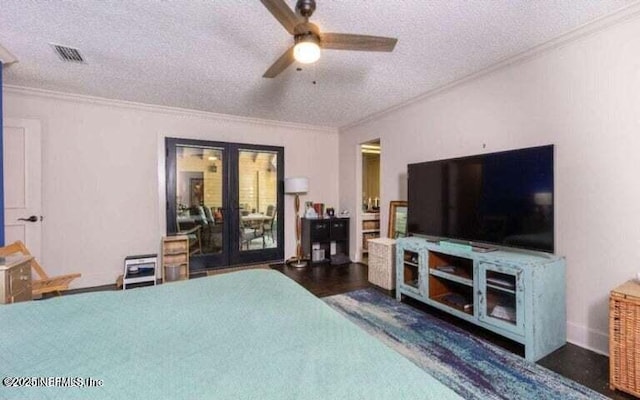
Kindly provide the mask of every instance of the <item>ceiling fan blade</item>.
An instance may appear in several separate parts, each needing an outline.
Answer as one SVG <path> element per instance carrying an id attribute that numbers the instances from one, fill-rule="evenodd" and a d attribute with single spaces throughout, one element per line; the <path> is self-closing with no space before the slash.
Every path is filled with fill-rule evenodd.
<path id="1" fill-rule="evenodd" d="M 396 38 L 352 34 L 332 33 L 323 33 L 321 36 L 321 47 L 328 49 L 346 50 L 369 51 L 392 52 L 397 42 Z"/>
<path id="2" fill-rule="evenodd" d="M 263 77 L 266 78 L 274 78 L 283 71 L 291 64 L 294 62 L 293 50 L 293 46 L 292 46 L 274 62 L 264 74 Z"/>
<path id="3" fill-rule="evenodd" d="M 283 26 L 290 34 L 293 34 L 295 26 L 301 22 L 304 22 L 292 9 L 288 7 L 284 0 L 260 0 L 263 4 L 269 11 Z"/>

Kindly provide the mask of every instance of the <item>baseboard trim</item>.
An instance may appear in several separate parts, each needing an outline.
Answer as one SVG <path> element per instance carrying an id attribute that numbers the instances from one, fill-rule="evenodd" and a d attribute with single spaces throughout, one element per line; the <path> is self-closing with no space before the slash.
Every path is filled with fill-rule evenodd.
<path id="1" fill-rule="evenodd" d="M 569 322 L 567 322 L 567 341 L 578 346 L 585 348 L 599 354 L 607 356 L 609 355 L 609 339 L 608 334 L 600 331 L 589 328 Z"/>

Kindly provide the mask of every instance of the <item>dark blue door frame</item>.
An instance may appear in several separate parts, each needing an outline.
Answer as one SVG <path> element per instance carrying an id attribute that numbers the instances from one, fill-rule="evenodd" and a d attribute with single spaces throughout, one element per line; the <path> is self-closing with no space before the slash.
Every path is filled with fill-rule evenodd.
<path id="1" fill-rule="evenodd" d="M 207 253 L 190 257 L 189 262 L 190 271 L 218 268 L 250 263 L 275 261 L 284 259 L 284 231 L 283 218 L 277 218 L 277 247 L 250 251 L 241 251 L 239 239 L 240 215 L 238 194 L 239 176 L 239 154 L 241 150 L 248 151 L 270 151 L 277 154 L 277 173 L 278 191 L 276 203 L 278 216 L 284 216 L 284 147 L 223 142 L 175 138 L 165 138 L 166 160 L 166 200 L 167 235 L 175 234 L 178 230 L 177 223 L 177 157 L 176 149 L 180 146 L 187 146 L 222 149 L 224 153 L 223 179 L 223 186 L 222 207 L 224 211 L 223 241 L 224 245 L 221 253 Z"/>
<path id="2" fill-rule="evenodd" d="M 3 153 L 3 121 L 2 117 L 3 113 L 2 91 L 3 83 L 2 85 L 3 80 L 2 75 L 3 65 L 0 60 L 0 246 L 4 246 L 5 239 L 4 224 L 4 196 Z"/>

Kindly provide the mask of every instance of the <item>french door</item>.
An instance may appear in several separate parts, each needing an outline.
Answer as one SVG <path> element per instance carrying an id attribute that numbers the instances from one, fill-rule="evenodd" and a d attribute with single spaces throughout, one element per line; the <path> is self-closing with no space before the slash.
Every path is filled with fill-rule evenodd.
<path id="1" fill-rule="evenodd" d="M 280 147 L 172 138 L 166 138 L 166 147 L 167 235 L 179 234 L 188 236 L 190 245 L 190 270 L 198 270 L 265 261 L 283 260 L 284 256 L 283 211 L 284 149 Z"/>

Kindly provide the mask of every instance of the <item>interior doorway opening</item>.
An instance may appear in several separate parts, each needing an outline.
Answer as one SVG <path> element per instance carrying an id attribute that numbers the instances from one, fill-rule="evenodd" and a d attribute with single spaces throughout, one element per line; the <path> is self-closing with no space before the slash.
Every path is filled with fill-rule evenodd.
<path id="1" fill-rule="evenodd" d="M 362 168 L 361 184 L 362 189 L 361 198 L 361 205 L 359 214 L 360 225 L 360 260 L 364 263 L 368 263 L 368 240 L 380 237 L 380 185 L 381 149 L 380 140 L 377 139 L 360 145 L 360 152 L 362 163 L 361 170 Z"/>

